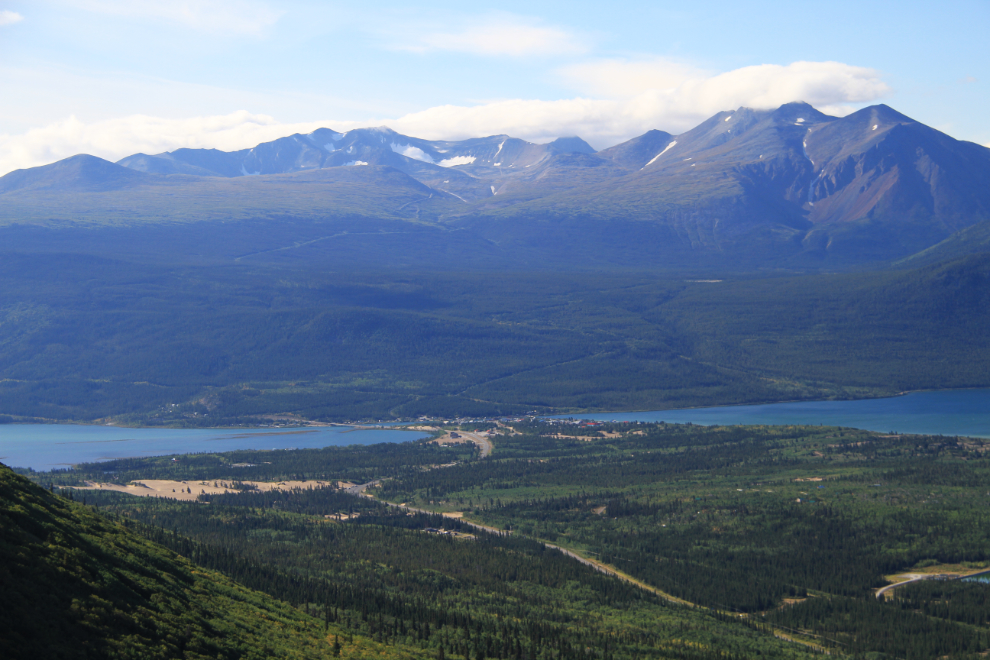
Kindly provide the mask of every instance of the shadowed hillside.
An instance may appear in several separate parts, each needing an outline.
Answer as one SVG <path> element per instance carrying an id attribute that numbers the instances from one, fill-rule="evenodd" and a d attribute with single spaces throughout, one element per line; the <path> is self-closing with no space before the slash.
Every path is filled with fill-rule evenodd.
<path id="1" fill-rule="evenodd" d="M 247 589 L 216 572 L 202 570 L 185 559 L 129 530 L 125 523 L 112 522 L 81 505 L 51 494 L 0 465 L 0 583 L 3 595 L 0 616 L 0 656 L 11 660 L 33 658 L 269 658 L 273 657 L 322 658 L 331 656 L 334 629 L 326 632 L 322 623 L 279 601 Z M 374 643 L 358 640 L 343 649 L 343 658 L 381 652 Z M 407 658 L 417 657 L 392 647 L 384 657 Z"/>

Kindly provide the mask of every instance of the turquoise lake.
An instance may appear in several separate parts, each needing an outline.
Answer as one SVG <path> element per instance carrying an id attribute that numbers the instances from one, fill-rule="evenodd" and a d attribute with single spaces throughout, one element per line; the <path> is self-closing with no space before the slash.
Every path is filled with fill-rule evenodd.
<path id="1" fill-rule="evenodd" d="M 319 448 L 329 446 L 362 445 L 411 441 L 427 436 L 421 432 L 379 429 L 356 429 L 348 427 L 321 427 L 270 429 L 183 429 L 125 428 L 78 425 L 12 425 L 0 425 L 0 461 L 11 467 L 31 468 L 40 471 L 67 467 L 76 463 L 101 461 L 119 458 L 203 452 L 219 452 L 243 449 L 264 449 Z"/>
<path id="2" fill-rule="evenodd" d="M 325 427 L 293 429 L 134 429 L 100 426 L 68 425 L 16 425 L 0 425 L 0 461 L 10 466 L 44 470 L 66 467 L 75 463 L 108 460 L 116 458 L 244 449 L 286 449 L 412 441 L 426 436 L 422 433 L 396 430 Z M 741 424 L 815 424 L 860 428 L 874 431 L 990 437 L 990 389 L 919 392 L 891 398 L 848 401 L 820 401 L 656 411 L 578 415 L 568 417 L 609 421 L 660 421 L 706 425 Z"/>
<path id="3" fill-rule="evenodd" d="M 957 390 L 918 392 L 890 398 L 844 401 L 819 401 L 622 413 L 601 413 L 566 417 L 607 421 L 630 421 L 686 423 L 705 425 L 751 424 L 805 424 L 849 427 L 882 432 L 894 431 L 904 433 L 955 435 L 990 437 L 990 389 Z"/>

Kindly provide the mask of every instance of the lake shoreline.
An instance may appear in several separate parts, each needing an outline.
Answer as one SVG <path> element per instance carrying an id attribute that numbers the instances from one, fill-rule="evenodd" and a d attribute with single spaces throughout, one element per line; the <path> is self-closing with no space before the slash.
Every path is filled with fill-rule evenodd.
<path id="1" fill-rule="evenodd" d="M 241 450 L 278 450 L 415 441 L 432 436 L 425 428 L 413 429 L 400 424 L 333 424 L 250 427 L 176 428 L 78 424 L 0 424 L 0 460 L 9 465 L 45 471 L 78 464 L 127 458 L 209 452 L 218 453 Z M 826 426 L 933 436 L 990 437 L 990 388 L 965 388 L 949 390 L 925 390 L 878 398 L 843 400 L 806 400 L 774 403 L 637 411 L 613 411 L 536 416 L 545 419 L 579 419 L 603 421 L 688 423 L 701 425 Z"/>
<path id="2" fill-rule="evenodd" d="M 572 414 L 576 415 L 607 414 L 611 413 L 626 414 L 655 412 L 667 410 L 674 411 L 703 410 L 739 407 L 828 402 L 845 402 L 870 401 L 899 398 L 909 395 L 930 392 L 948 392 L 971 391 L 990 389 L 986 387 L 968 387 L 964 388 L 928 388 L 902 391 L 892 394 L 880 396 L 843 398 L 770 400 L 752 403 L 735 403 L 669 408 L 625 410 L 591 410 L 583 412 L 574 411 L 547 415 L 534 415 L 538 417 L 559 418 Z"/>
<path id="3" fill-rule="evenodd" d="M 146 425 L 126 423 L 105 423 L 106 418 L 90 421 L 85 421 L 72 419 L 34 418 L 21 417 L 11 422 L 0 422 L 0 427 L 8 425 L 70 425 L 136 429 L 173 429 L 190 430 L 199 429 L 218 430 L 311 427 L 321 427 L 325 426 L 383 428 L 399 424 L 414 423 L 418 420 L 404 420 L 399 419 L 387 422 L 364 420 L 349 422 L 323 422 L 315 420 L 299 420 L 298 425 L 274 426 L 247 426 L 241 425 L 199 426 L 178 424 Z M 563 412 L 554 412 L 535 415 L 537 417 L 558 417 L 572 414 L 579 415 L 615 413 L 620 414 L 651 412 L 662 410 L 698 410 L 733 407 L 833 401 L 864 401 L 894 398 L 921 392 L 959 391 L 985 389 L 978 387 L 968 388 L 928 389 L 907 390 L 888 395 L 846 398 L 767 400 L 758 402 L 717 404 L 671 408 L 638 409 L 626 410 L 608 409 L 574 409 Z M 270 417 L 281 413 L 259 414 L 259 418 Z M 507 415 L 515 418 L 521 415 Z M 13 418 L 17 416 L 4 415 Z"/>
<path id="4" fill-rule="evenodd" d="M 990 388 L 961 388 L 950 390 L 928 390 L 904 393 L 897 396 L 866 399 L 801 401 L 767 404 L 753 404 L 644 411 L 573 414 L 544 417 L 550 419 L 580 419 L 600 421 L 689 423 L 708 426 L 713 425 L 835 426 L 860 429 L 883 433 L 894 432 L 919 435 L 966 436 L 984 438 L 990 437 Z"/>
<path id="5" fill-rule="evenodd" d="M 335 426 L 256 428 L 239 427 L 210 429 L 130 428 L 102 425 L 0 424 L 0 461 L 11 467 L 30 469 L 43 472 L 68 468 L 76 464 L 198 453 L 224 453 L 234 451 L 275 451 L 297 449 L 321 449 L 326 447 L 411 442 L 430 437 L 429 433 L 394 427 L 369 427 Z"/>

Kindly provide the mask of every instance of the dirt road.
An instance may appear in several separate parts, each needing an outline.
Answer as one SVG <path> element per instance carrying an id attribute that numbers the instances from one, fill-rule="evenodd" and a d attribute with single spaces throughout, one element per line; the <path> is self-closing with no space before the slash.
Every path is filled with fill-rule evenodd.
<path id="1" fill-rule="evenodd" d="M 374 486 L 380 483 L 380 479 L 363 484 L 352 486 L 344 490 L 345 493 L 375 500 L 386 506 L 403 509 L 410 512 L 431 515 L 436 515 L 438 512 L 408 506 L 404 504 L 400 504 L 377 499 L 365 492 L 367 488 Z M 475 523 L 462 519 L 459 514 L 445 513 L 441 513 L 442 516 L 460 520 L 461 524 L 465 525 L 474 529 L 500 535 L 509 535 L 510 532 L 496 528 Z"/>
<path id="2" fill-rule="evenodd" d="M 571 558 L 602 573 L 616 578 L 653 594 L 670 602 L 705 610 L 717 611 L 674 596 L 649 585 L 596 560 L 590 559 L 575 552 L 538 539 L 531 539 L 550 549 L 554 549 Z M 793 636 L 774 626 L 772 634 L 779 639 L 815 649 L 830 656 L 830 652 L 819 645 Z M 513 532 L 468 521 L 457 515 L 441 513 L 446 517 L 458 518 L 462 524 L 481 531 L 507 536 Z M 379 484 L 380 480 L 370 482 L 345 489 L 345 492 L 358 496 L 374 499 L 372 495 L 365 493 L 367 488 Z M 376 500 L 387 506 L 404 509 L 411 512 L 427 514 L 436 514 L 436 512 L 380 500 Z"/>

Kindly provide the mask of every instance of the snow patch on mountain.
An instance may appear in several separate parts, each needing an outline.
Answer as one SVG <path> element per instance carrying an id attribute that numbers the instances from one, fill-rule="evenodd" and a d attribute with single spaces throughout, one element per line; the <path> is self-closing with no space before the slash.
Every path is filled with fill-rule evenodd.
<path id="1" fill-rule="evenodd" d="M 437 164 L 443 167 L 451 167 L 461 165 L 468 165 L 474 163 L 477 158 L 473 156 L 455 156 L 455 157 L 444 159 Z"/>
<path id="2" fill-rule="evenodd" d="M 807 150 L 807 144 L 808 146 L 807 140 L 803 140 L 802 147 L 804 157 L 811 163 L 812 167 L 816 167 L 814 161 L 810 156 Z M 808 131 L 810 134 L 811 130 L 809 127 Z M 810 190 L 809 193 L 810 196 Z M 810 198 L 809 201 L 810 204 Z"/>
<path id="3" fill-rule="evenodd" d="M 358 160 L 354 160 L 356 161 L 350 161 L 345 164 L 345 166 L 365 166 L 369 165 L 369 163 L 364 161 Z"/>
<path id="4" fill-rule="evenodd" d="M 667 151 L 678 143 L 675 139 L 667 145 L 662 151 L 655 156 L 645 165 L 640 169 L 644 169 L 650 165 L 654 162 Z"/>

